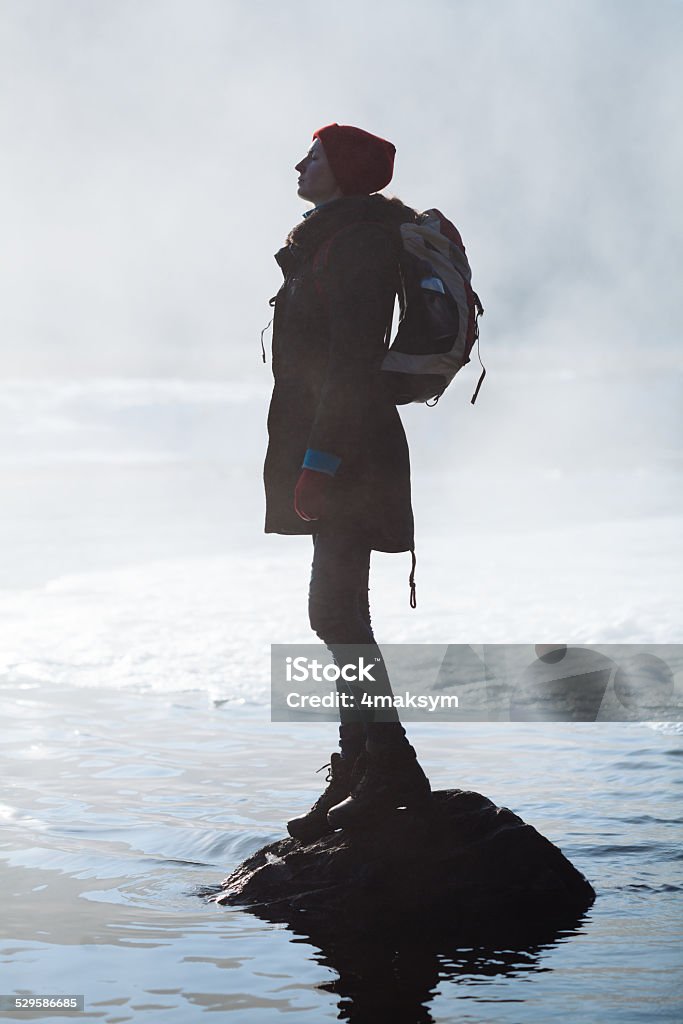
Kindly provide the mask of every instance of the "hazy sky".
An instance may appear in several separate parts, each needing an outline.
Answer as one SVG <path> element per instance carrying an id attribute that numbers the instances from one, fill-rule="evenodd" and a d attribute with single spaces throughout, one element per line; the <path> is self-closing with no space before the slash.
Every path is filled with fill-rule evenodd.
<path id="1" fill-rule="evenodd" d="M 578 358 L 611 361 L 614 347 L 635 367 L 653 347 L 666 346 L 671 361 L 681 319 L 681 87 L 683 4 L 666 0 L 458 0 L 235 3 L 228 0 L 0 0 L 0 36 L 2 157 L 0 167 L 1 350 L 3 373 L 217 375 L 247 382 L 261 375 L 258 336 L 280 277 L 272 255 L 306 206 L 296 197 L 294 163 L 306 151 L 313 129 L 334 120 L 363 126 L 396 142 L 398 154 L 392 190 L 413 206 L 440 206 L 461 228 L 486 311 L 482 333 L 488 353 L 506 365 L 527 357 L 570 368 Z"/>

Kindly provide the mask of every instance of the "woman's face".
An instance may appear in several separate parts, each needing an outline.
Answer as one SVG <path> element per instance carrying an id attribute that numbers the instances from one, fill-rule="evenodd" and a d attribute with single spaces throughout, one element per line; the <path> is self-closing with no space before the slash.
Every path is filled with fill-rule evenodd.
<path id="1" fill-rule="evenodd" d="M 297 193 L 300 197 L 317 205 L 334 198 L 341 197 L 342 193 L 332 172 L 320 140 L 316 137 L 307 154 L 294 168 L 299 172 L 298 187 Z"/>

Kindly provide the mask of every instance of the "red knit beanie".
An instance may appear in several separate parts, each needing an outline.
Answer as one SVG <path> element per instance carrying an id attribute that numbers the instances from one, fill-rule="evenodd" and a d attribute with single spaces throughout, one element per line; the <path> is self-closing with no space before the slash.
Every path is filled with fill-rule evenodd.
<path id="1" fill-rule="evenodd" d="M 367 195 L 378 191 L 386 186 L 392 178 L 395 152 L 395 147 L 388 141 L 355 127 L 334 123 L 318 129 L 313 135 L 313 139 L 318 138 L 323 146 L 331 170 L 344 195 Z"/>

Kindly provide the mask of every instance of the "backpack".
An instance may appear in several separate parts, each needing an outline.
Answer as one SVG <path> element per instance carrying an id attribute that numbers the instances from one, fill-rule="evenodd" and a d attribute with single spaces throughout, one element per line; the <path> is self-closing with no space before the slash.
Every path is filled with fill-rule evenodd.
<path id="1" fill-rule="evenodd" d="M 381 366 L 396 405 L 415 402 L 436 404 L 458 371 L 470 361 L 470 353 L 479 336 L 478 319 L 483 313 L 482 304 L 471 286 L 471 271 L 458 229 L 437 209 L 429 209 L 418 216 L 417 221 L 400 224 L 402 246 L 399 260 L 400 282 L 399 298 L 400 318 L 396 335 Z M 486 372 L 482 362 L 482 372 L 471 400 L 475 402 Z M 392 326 L 390 322 L 387 332 L 387 342 L 391 342 Z"/>
<path id="2" fill-rule="evenodd" d="M 385 337 L 388 350 L 381 367 L 389 394 L 397 405 L 419 402 L 435 405 L 458 371 L 469 362 L 470 353 L 478 337 L 478 319 L 484 311 L 479 298 L 470 286 L 471 272 L 462 240 L 457 228 L 437 209 L 430 209 L 418 215 L 417 221 L 400 224 L 399 281 L 398 293 L 400 316 L 396 337 L 391 343 L 393 316 L 388 324 Z M 347 229 L 343 228 L 320 245 L 313 262 L 317 289 L 323 298 L 325 293 L 320 277 L 326 266 L 330 248 L 335 237 Z M 474 405 L 486 372 L 482 362 L 482 372 L 471 400 Z"/>

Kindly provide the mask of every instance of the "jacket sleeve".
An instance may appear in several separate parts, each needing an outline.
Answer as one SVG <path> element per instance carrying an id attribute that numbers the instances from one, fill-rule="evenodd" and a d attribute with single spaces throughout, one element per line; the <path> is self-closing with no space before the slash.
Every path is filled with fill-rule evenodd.
<path id="1" fill-rule="evenodd" d="M 308 442 L 308 452 L 323 453 L 337 459 L 341 467 L 352 465 L 365 444 L 367 411 L 377 392 L 375 384 L 385 353 L 385 335 L 393 307 L 398 279 L 398 260 L 397 243 L 387 228 L 363 222 L 344 230 L 333 240 L 321 280 L 329 313 L 329 352 L 326 374 Z"/>

